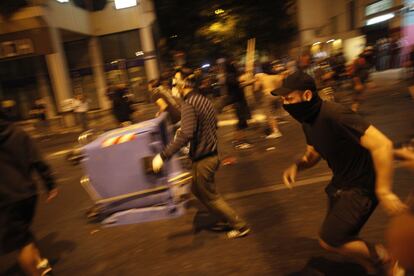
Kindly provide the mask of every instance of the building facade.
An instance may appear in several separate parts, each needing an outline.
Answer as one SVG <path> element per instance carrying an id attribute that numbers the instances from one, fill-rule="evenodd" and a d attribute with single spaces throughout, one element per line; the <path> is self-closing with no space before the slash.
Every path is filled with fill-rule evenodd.
<path id="1" fill-rule="evenodd" d="M 103 10 L 92 12 L 77 7 L 67 0 L 37 0 L 35 3 L 17 11 L 9 18 L 1 18 L 0 27 L 0 100 L 14 100 L 17 104 L 20 119 L 27 118 L 30 110 L 36 99 L 43 98 L 48 102 L 48 111 L 50 118 L 65 111 L 65 102 L 80 93 L 85 94 L 90 100 L 90 108 L 95 109 L 107 109 L 111 106 L 106 96 L 107 89 L 111 84 L 126 83 L 138 102 L 146 99 L 146 82 L 159 76 L 157 52 L 155 42 L 157 34 L 155 11 L 151 0 L 131 1 L 136 3 L 130 7 L 120 8 L 119 4 L 125 1 L 109 0 Z"/>
<path id="2" fill-rule="evenodd" d="M 298 22 L 300 35 L 301 47 L 309 47 L 312 52 L 317 53 L 329 53 L 337 51 L 342 51 L 348 61 L 353 60 L 367 45 L 375 45 L 380 38 L 391 38 L 399 39 L 403 38 L 407 32 L 405 29 L 408 13 L 407 7 L 412 0 L 380 0 L 376 1 L 368 0 L 338 0 L 334 1 L 324 0 L 298 0 Z"/>

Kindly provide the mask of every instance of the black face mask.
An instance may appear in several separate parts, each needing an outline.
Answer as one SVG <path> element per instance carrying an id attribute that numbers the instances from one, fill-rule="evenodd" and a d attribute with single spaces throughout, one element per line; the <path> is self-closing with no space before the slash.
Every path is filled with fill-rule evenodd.
<path id="1" fill-rule="evenodd" d="M 287 104 L 283 105 L 283 108 L 295 119 L 301 123 L 312 123 L 316 117 L 319 113 L 321 107 L 322 101 L 319 97 L 320 96 L 314 95 L 310 101 L 303 101 L 298 103 L 292 104 Z"/>

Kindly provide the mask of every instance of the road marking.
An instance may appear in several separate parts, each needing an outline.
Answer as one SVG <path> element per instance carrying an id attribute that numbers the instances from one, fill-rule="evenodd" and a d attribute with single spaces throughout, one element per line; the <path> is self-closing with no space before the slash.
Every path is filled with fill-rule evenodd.
<path id="1" fill-rule="evenodd" d="M 65 149 L 67 150 L 63 150 L 52 153 L 46 156 L 49 158 L 54 157 L 56 157 L 62 155 L 64 155 L 72 151 L 72 149 Z"/>
<path id="2" fill-rule="evenodd" d="M 224 195 L 224 198 L 229 200 L 242 198 L 251 196 L 259 194 L 278 191 L 288 189 L 282 182 L 278 184 L 252 189 L 239 192 L 229 193 Z M 331 172 L 326 174 L 322 174 L 318 176 L 297 181 L 293 186 L 293 188 L 303 186 L 314 184 L 321 183 L 328 181 L 330 181 L 332 177 Z M 401 168 L 403 164 L 399 162 L 394 163 L 394 168 Z"/>
<path id="3" fill-rule="evenodd" d="M 281 184 L 276 184 L 274 185 L 257 188 L 244 191 L 225 194 L 223 198 L 231 200 L 234 199 L 238 199 L 264 193 L 273 192 L 281 190 L 288 189 L 283 183 L 279 183 Z M 319 183 L 325 182 L 331 180 L 332 176 L 332 174 L 324 174 L 319 176 L 301 180 L 298 181 L 292 186 L 297 187 L 304 186 Z"/>
<path id="4" fill-rule="evenodd" d="M 261 114 L 255 114 L 251 117 L 253 118 L 249 120 L 248 121 L 249 124 L 256 123 L 262 123 L 267 121 L 267 117 L 265 115 Z M 229 126 L 238 124 L 238 119 L 226 119 L 224 120 L 219 120 L 218 123 L 217 123 L 219 127 L 225 126 Z"/>

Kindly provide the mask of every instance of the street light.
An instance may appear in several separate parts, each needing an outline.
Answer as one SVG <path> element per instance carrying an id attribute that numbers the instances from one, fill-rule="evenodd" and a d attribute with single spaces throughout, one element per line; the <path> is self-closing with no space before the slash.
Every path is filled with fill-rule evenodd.
<path id="1" fill-rule="evenodd" d="M 223 9 L 216 9 L 215 12 L 216 15 L 219 15 L 225 12 L 224 11 Z"/>
<path id="2" fill-rule="evenodd" d="M 371 25 L 385 21 L 390 19 L 394 17 L 396 15 L 393 13 L 389 13 L 387 14 L 386 14 L 369 19 L 366 22 L 366 26 Z"/>
<path id="3" fill-rule="evenodd" d="M 137 5 L 137 0 L 115 0 L 115 7 L 116 9 L 120 9 L 132 7 Z"/>

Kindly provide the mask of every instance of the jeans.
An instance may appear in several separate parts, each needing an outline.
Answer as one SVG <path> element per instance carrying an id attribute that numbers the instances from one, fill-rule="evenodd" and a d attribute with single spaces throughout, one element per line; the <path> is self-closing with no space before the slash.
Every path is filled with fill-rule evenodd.
<path id="1" fill-rule="evenodd" d="M 215 182 L 215 174 L 219 167 L 220 163 L 219 159 L 217 155 L 213 155 L 194 162 L 192 166 L 192 170 L 193 180 L 191 189 L 193 193 L 202 204 L 212 213 L 230 224 L 231 227 L 235 229 L 239 229 L 246 226 L 246 222 L 237 215 L 235 211 L 231 208 L 217 192 Z"/>

